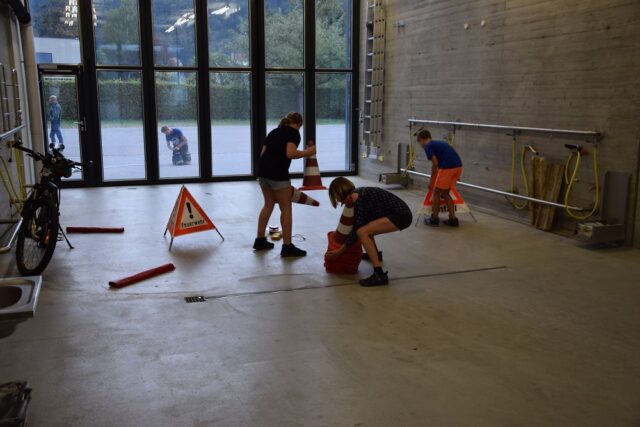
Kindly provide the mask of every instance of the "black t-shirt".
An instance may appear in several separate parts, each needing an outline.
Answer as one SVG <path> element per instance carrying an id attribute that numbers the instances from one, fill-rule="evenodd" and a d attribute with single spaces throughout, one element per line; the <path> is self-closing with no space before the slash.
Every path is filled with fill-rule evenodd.
<path id="1" fill-rule="evenodd" d="M 268 135 L 263 146 L 266 146 L 266 150 L 259 160 L 258 167 L 258 177 L 279 181 L 285 181 L 290 179 L 289 174 L 289 168 L 292 160 L 286 157 L 286 148 L 288 143 L 293 143 L 298 147 L 301 141 L 300 132 L 290 126 L 282 126 L 271 131 Z"/>

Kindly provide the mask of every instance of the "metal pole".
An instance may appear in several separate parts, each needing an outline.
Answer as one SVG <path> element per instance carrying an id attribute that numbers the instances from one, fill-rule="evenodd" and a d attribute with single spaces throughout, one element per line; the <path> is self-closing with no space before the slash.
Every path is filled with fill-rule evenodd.
<path id="1" fill-rule="evenodd" d="M 572 210 L 582 211 L 587 209 L 570 206 L 566 206 L 562 204 L 521 195 L 511 193 L 477 185 L 458 181 L 455 185 L 458 185 L 492 193 L 518 199 L 526 200 L 534 203 L 557 207 L 562 208 L 566 207 Z M 400 171 L 419 176 L 430 178 L 431 175 L 401 168 Z"/>
<path id="2" fill-rule="evenodd" d="M 22 124 L 4 133 L 0 134 L 0 142 L 11 137 L 13 135 L 19 132 L 26 127 Z"/>
<path id="3" fill-rule="evenodd" d="M 588 131 L 572 130 L 548 128 L 520 127 L 522 126 L 511 126 L 488 124 L 472 123 L 428 120 L 408 119 L 410 125 L 414 123 L 430 124 L 463 127 L 471 127 L 478 128 L 495 129 L 513 131 L 521 131 L 538 132 L 581 136 L 592 137 L 599 141 L 602 138 L 603 134 L 597 131 Z"/>
<path id="4" fill-rule="evenodd" d="M 22 125 L 22 112 L 20 100 L 20 87 L 19 89 L 17 70 L 12 68 L 12 83 L 14 99 L 14 112 L 15 116 L 14 120 L 15 122 L 15 126 Z"/>

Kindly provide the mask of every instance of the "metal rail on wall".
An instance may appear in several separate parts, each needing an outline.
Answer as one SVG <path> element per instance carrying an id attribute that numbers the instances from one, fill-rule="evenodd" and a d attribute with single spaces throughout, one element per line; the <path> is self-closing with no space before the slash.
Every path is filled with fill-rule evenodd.
<path id="1" fill-rule="evenodd" d="M 565 205 L 549 201 L 543 200 L 499 190 L 459 181 L 455 183 L 458 185 L 483 191 L 489 192 L 495 194 L 502 195 L 506 196 L 510 198 L 515 198 L 529 201 L 534 203 L 557 207 L 561 208 L 565 208 Z M 426 174 L 403 168 L 401 168 L 400 171 L 406 173 L 423 177 L 430 178 L 431 176 L 430 174 Z M 586 210 L 581 208 L 571 206 L 567 206 L 573 210 Z"/>
<path id="2" fill-rule="evenodd" d="M 603 138 L 603 133 L 596 131 L 570 130 L 564 129 L 513 126 L 489 124 L 458 122 L 430 120 L 414 119 L 408 119 L 410 127 L 416 124 L 427 124 L 443 126 L 453 126 L 454 130 L 458 128 L 468 127 L 482 129 L 504 130 L 509 131 L 514 135 L 524 132 L 529 132 L 586 137 L 592 139 L 594 143 Z M 524 200 L 534 203 L 544 205 L 562 208 L 568 208 L 572 210 L 587 210 L 554 202 L 508 192 L 500 190 L 468 183 L 458 182 L 455 184 L 458 185 L 512 198 Z M 400 168 L 401 172 L 424 177 L 430 178 L 431 175 L 414 171 L 406 168 Z"/>
<path id="3" fill-rule="evenodd" d="M 457 122 L 415 119 L 408 119 L 410 126 L 414 124 L 427 124 L 447 126 L 453 126 L 457 128 L 468 127 L 486 129 L 504 130 L 516 132 L 535 132 L 553 134 L 561 134 L 566 135 L 590 137 L 597 141 L 601 140 L 603 136 L 602 132 L 596 131 L 568 130 L 564 129 L 527 127 L 488 124 Z"/>

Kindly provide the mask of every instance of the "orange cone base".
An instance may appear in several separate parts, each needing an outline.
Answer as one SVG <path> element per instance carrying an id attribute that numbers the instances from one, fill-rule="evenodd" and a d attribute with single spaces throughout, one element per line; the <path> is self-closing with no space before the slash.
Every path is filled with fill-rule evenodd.
<path id="1" fill-rule="evenodd" d="M 317 186 L 303 186 L 298 188 L 301 190 L 309 191 L 312 190 L 321 190 L 326 189 L 326 187 L 321 185 Z"/>
<path id="2" fill-rule="evenodd" d="M 346 248 L 345 252 L 338 258 L 334 260 L 324 259 L 324 265 L 327 273 L 342 274 L 357 274 L 359 265 L 362 259 L 362 248 L 360 240 L 357 240 L 354 244 Z M 328 238 L 328 250 L 337 250 L 341 245 L 341 243 L 337 242 L 334 237 L 336 232 L 330 231 L 327 236 Z"/>

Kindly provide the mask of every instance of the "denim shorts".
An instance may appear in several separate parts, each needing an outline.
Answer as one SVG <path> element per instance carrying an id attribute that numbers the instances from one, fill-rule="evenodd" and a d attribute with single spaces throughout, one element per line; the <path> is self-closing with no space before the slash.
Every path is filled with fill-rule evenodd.
<path id="1" fill-rule="evenodd" d="M 269 178 L 258 177 L 258 181 L 261 187 L 265 187 L 269 188 L 273 190 L 279 190 L 283 189 L 288 188 L 292 185 L 291 184 L 290 180 L 283 181 L 279 181 L 268 179 Z"/>

